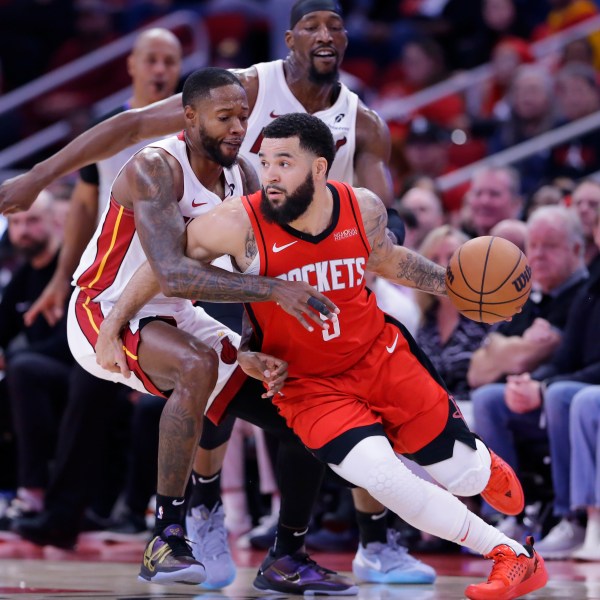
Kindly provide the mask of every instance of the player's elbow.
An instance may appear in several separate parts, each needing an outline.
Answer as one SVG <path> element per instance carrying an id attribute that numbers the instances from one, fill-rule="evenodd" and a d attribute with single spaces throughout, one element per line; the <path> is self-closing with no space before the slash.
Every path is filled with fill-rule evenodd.
<path id="1" fill-rule="evenodd" d="M 157 275 L 157 282 L 160 293 L 167 297 L 180 297 L 182 296 L 180 283 L 182 280 L 181 274 L 175 269 L 162 269 Z"/>

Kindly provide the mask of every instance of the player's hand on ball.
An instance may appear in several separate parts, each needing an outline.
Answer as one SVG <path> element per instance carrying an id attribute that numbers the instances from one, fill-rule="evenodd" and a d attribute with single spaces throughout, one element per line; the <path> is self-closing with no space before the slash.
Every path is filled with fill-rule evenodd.
<path id="1" fill-rule="evenodd" d="M 260 352 L 238 352 L 238 362 L 245 373 L 250 376 L 263 382 L 267 391 L 261 396 L 264 398 L 269 398 L 280 392 L 285 382 L 288 372 L 288 366 L 287 362 L 267 354 Z"/>

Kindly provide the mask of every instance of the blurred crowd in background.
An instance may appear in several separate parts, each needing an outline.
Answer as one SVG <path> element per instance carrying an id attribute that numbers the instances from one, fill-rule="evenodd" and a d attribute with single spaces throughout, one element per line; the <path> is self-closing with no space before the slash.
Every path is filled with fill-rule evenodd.
<path id="1" fill-rule="evenodd" d="M 465 320 L 447 300 L 422 297 L 378 280 L 369 282 L 385 309 L 404 322 L 438 367 L 475 431 L 522 475 L 528 497 L 526 513 L 503 521 L 483 506 L 480 512 L 515 537 L 533 529 L 551 539 L 538 547 L 546 558 L 563 558 L 579 551 L 583 560 L 600 560 L 600 477 L 598 473 L 600 354 L 595 348 L 595 305 L 598 301 L 600 185 L 593 178 L 600 169 L 600 137 L 593 128 L 554 146 L 546 146 L 506 167 L 483 167 L 456 186 L 440 188 L 439 178 L 475 162 L 600 111 L 600 30 L 573 41 L 539 59 L 532 47 L 543 39 L 600 14 L 600 4 L 587 0 L 342 0 L 350 43 L 342 65 L 344 82 L 387 121 L 392 137 L 391 171 L 396 199 L 394 207 L 405 224 L 405 244 L 444 266 L 456 248 L 472 236 L 493 234 L 510 239 L 525 251 L 533 271 L 534 291 L 525 311 L 511 322 L 494 327 Z M 205 25 L 210 39 L 208 64 L 234 68 L 282 57 L 272 43 L 287 26 L 272 19 L 272 1 L 99 0 L 0 0 L 0 94 L 4 95 L 175 10 L 186 9 Z M 50 270 L 26 291 L 32 300 L 51 276 L 73 181 L 67 178 L 50 188 L 42 211 L 33 207 L 26 218 L 11 217 L 0 250 L 0 284 L 6 293 L 0 308 L 0 345 L 8 357 L 46 342 L 51 334 L 43 324 L 25 328 L 15 303 L 7 310 L 12 275 L 36 268 L 36 256 L 50 256 L 43 266 Z M 0 148 L 6 148 L 64 118 L 74 138 L 94 119 L 93 104 L 128 85 L 130 79 L 121 57 L 0 116 Z M 232 467 L 238 478 L 224 493 L 229 529 L 238 536 L 263 523 L 245 542 L 269 548 L 277 505 L 276 485 L 267 473 L 259 486 L 254 457 L 259 446 L 262 465 L 266 454 L 250 429 L 237 429 L 238 453 Z M 42 494 L 18 493 L 17 451 L 21 422 L 13 413 L 24 374 L 0 382 L 0 490 L 5 490 L 5 529 L 13 514 L 43 511 L 43 491 L 48 465 L 32 487 Z M 115 502 L 125 485 L 136 394 L 123 394 L 123 403 L 115 403 L 105 440 L 112 453 L 103 476 L 104 492 L 93 507 L 90 528 L 111 528 Z M 314 549 L 355 549 L 356 535 L 349 492 L 327 484 L 310 543 Z M 467 73 L 488 64 L 491 77 L 410 110 L 403 110 L 402 101 L 461 72 Z M 38 452 L 51 458 L 67 393 L 59 386 L 50 403 Z M 415 550 L 458 551 L 458 545 L 426 539 L 401 526 L 405 542 Z M 540 418 L 545 406 L 561 406 L 563 428 L 553 429 L 551 415 Z M 27 169 L 57 148 L 53 146 L 17 162 L 15 169 Z M 73 361 L 60 338 L 55 363 L 66 370 Z M 588 464 L 589 490 L 581 490 L 581 476 L 573 476 L 573 465 Z M 145 532 L 143 496 L 137 511 L 135 533 Z M 571 448 L 569 435 L 590 441 Z M 529 404 L 515 402 L 516 397 L 529 399 Z M 181 31 L 182 45 L 191 43 Z"/>

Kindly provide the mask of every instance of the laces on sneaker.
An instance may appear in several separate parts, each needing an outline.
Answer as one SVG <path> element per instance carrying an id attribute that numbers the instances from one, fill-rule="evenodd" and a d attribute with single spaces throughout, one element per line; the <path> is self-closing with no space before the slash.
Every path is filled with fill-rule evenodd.
<path id="1" fill-rule="evenodd" d="M 166 542 L 171 550 L 171 554 L 175 557 L 187 556 L 188 557 L 193 556 L 191 548 L 186 538 L 175 535 L 164 536 L 164 530 L 160 535 L 161 539 Z"/>
<path id="2" fill-rule="evenodd" d="M 293 559 L 298 561 L 302 565 L 310 568 L 318 572 L 325 574 L 336 574 L 336 572 L 332 570 L 326 568 L 318 564 L 317 562 L 310 558 L 308 554 L 300 552 L 292 555 Z"/>

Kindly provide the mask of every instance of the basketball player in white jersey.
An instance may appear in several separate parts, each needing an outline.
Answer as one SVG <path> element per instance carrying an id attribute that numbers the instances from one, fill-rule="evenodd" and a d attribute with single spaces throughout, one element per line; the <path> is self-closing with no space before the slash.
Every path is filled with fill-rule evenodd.
<path id="1" fill-rule="evenodd" d="M 236 72 L 247 93 L 250 112 L 247 135 L 242 146 L 242 155 L 255 163 L 262 128 L 281 114 L 292 111 L 308 112 L 322 118 L 333 132 L 337 152 L 332 167 L 332 177 L 371 189 L 390 207 L 394 198 L 388 166 L 390 151 L 389 131 L 386 125 L 376 113 L 368 108 L 344 85 L 339 82 L 339 70 L 348 42 L 340 6 L 336 0 L 298 0 L 290 11 L 290 28 L 285 35 L 290 54 L 283 60 L 260 64 Z M 35 166 L 32 171 L 4 183 L 0 188 L 0 211 L 9 212 L 24 207 L 29 196 L 41 185 L 46 185 L 56 177 L 116 152 L 135 141 L 167 134 L 183 129 L 184 122 L 179 95 L 146 108 L 122 113 L 84 133 L 52 157 Z M 383 575 L 374 572 L 373 582 L 402 583 L 433 581 L 435 575 L 433 570 L 407 556 L 403 548 L 395 547 L 398 567 Z M 379 518 L 386 509 L 359 489 L 353 492 L 356 507 L 364 516 L 364 527 L 381 526 L 386 520 Z M 381 541 L 385 547 L 385 528 L 379 527 L 377 534 L 369 535 L 369 541 Z"/>
<path id="2" fill-rule="evenodd" d="M 190 75 L 183 89 L 187 127 L 180 135 L 157 142 L 137 153 L 123 168 L 112 187 L 111 199 L 74 275 L 75 288 L 69 308 L 68 329 L 70 349 L 79 364 L 94 375 L 127 384 L 132 388 L 168 397 L 160 422 L 156 521 L 154 536 L 145 551 L 140 577 L 155 583 L 202 583 L 206 577 L 204 566 L 193 558 L 192 550 L 185 540 L 181 512 L 185 488 L 200 432 L 204 410 L 236 390 L 236 377 L 242 377 L 235 359 L 239 337 L 183 298 L 191 281 L 204 282 L 206 299 L 228 302 L 255 299 L 274 301 L 309 328 L 322 327 L 322 320 L 306 306 L 310 297 L 325 303 L 332 312 L 336 307 L 310 285 L 257 278 L 250 280 L 214 267 L 202 268 L 185 257 L 185 221 L 222 202 L 226 188 L 245 189 L 244 177 L 256 177 L 250 166 L 241 171 L 235 164 L 248 113 L 245 91 L 235 76 L 222 69 L 206 69 Z M 95 345 L 100 324 L 110 312 L 132 274 L 147 259 L 164 285 L 163 292 L 133 318 L 122 334 L 132 374 L 130 378 L 101 369 L 96 362 Z M 241 353 L 237 359 L 247 374 L 266 380 L 269 395 L 276 391 L 285 373 L 286 363 L 261 354 Z"/>

